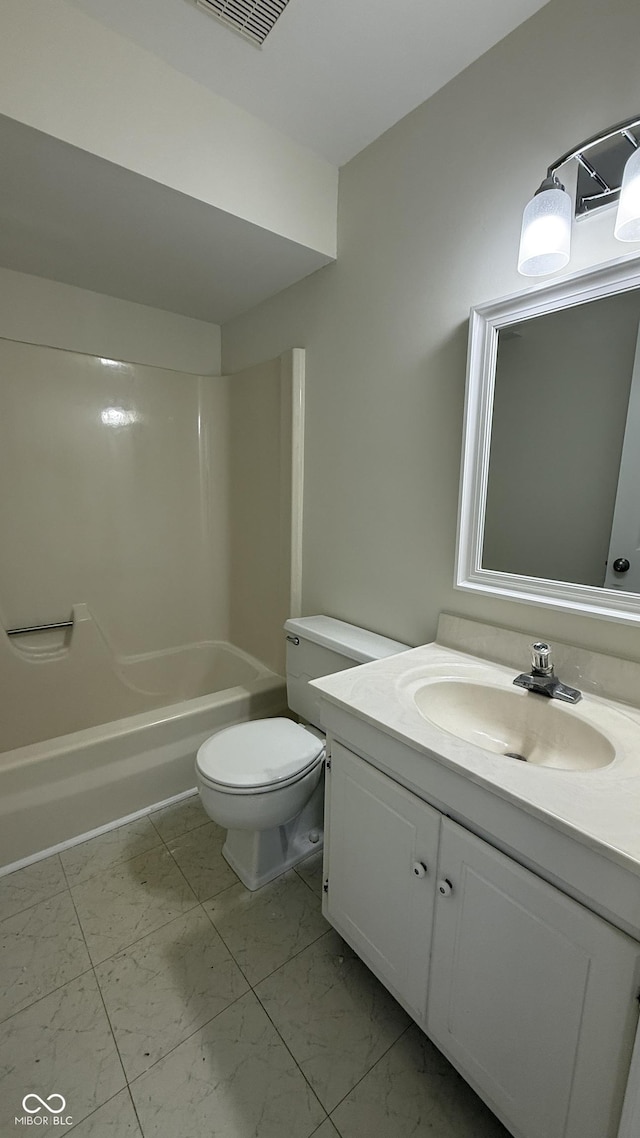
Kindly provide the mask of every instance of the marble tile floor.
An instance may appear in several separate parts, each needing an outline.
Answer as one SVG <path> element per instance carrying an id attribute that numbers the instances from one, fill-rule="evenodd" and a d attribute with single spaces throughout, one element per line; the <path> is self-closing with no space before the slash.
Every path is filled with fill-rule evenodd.
<path id="1" fill-rule="evenodd" d="M 509 1138 L 504 1129 L 321 916 L 321 853 L 253 894 L 243 888 L 220 854 L 224 833 L 206 817 L 196 795 L 0 879 L 0 1138 L 18 1134 L 48 1115 L 54 1133 L 72 1132 L 78 1138 L 345 1138 Z"/>

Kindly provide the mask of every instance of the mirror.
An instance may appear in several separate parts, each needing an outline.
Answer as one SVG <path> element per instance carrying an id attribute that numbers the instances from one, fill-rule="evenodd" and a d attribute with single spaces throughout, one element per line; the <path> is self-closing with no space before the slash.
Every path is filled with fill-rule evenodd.
<path id="1" fill-rule="evenodd" d="M 475 309 L 471 314 L 456 576 L 457 587 L 620 620 L 640 622 L 640 260 L 632 257 Z"/>

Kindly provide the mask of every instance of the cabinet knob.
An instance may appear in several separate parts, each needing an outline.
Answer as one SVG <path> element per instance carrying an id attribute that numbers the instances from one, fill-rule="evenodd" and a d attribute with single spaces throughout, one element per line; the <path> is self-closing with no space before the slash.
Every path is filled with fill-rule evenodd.
<path id="1" fill-rule="evenodd" d="M 425 877 L 427 873 L 427 866 L 423 863 L 417 861 L 413 863 L 412 869 L 413 873 L 416 877 L 421 878 Z"/>
<path id="2" fill-rule="evenodd" d="M 447 879 L 443 879 L 438 882 L 438 892 L 443 896 L 447 897 L 452 894 L 453 887 L 451 882 Z"/>
<path id="3" fill-rule="evenodd" d="M 614 560 L 613 564 L 613 568 L 616 573 L 621 574 L 627 573 L 630 567 L 630 562 L 627 558 L 621 557 Z"/>

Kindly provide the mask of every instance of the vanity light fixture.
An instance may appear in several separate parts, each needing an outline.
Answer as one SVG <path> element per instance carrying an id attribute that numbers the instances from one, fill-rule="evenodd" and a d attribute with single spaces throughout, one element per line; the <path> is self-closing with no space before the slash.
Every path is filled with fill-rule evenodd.
<path id="1" fill-rule="evenodd" d="M 636 150 L 627 162 L 624 173 L 614 233 L 617 239 L 624 241 L 640 241 L 640 148 L 636 141 Z"/>
<path id="2" fill-rule="evenodd" d="M 614 230 L 616 238 L 622 241 L 640 241 L 640 118 L 636 117 L 612 127 L 588 139 L 559 158 L 549 166 L 546 177 L 524 210 L 518 264 L 519 273 L 526 276 L 538 276 L 557 272 L 568 264 L 570 255 L 572 208 L 577 219 L 618 201 L 618 210 Z M 558 177 L 557 171 L 575 159 L 578 165 L 575 206 Z"/>
<path id="3" fill-rule="evenodd" d="M 552 174 L 544 180 L 534 196 L 527 205 L 523 214 L 518 269 L 522 275 L 533 276 L 555 273 L 568 264 L 570 257 L 572 200 L 556 176 Z"/>

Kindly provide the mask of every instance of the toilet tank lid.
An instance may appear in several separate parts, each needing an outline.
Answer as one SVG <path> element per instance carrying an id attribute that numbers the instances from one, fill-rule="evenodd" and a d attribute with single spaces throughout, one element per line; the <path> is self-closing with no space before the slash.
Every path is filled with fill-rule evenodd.
<path id="1" fill-rule="evenodd" d="M 287 633 L 295 635 L 328 648 L 360 663 L 376 660 L 409 650 L 409 645 L 399 642 L 331 617 L 319 615 L 302 618 L 291 618 L 286 621 L 284 627 Z"/>
<path id="2" fill-rule="evenodd" d="M 224 729 L 205 741 L 198 750 L 196 762 L 198 768 L 205 777 L 224 786 L 242 788 L 272 786 L 301 773 L 321 756 L 324 750 L 324 738 L 319 732 L 296 723 L 289 719 L 276 717 L 238 724 Z"/>

